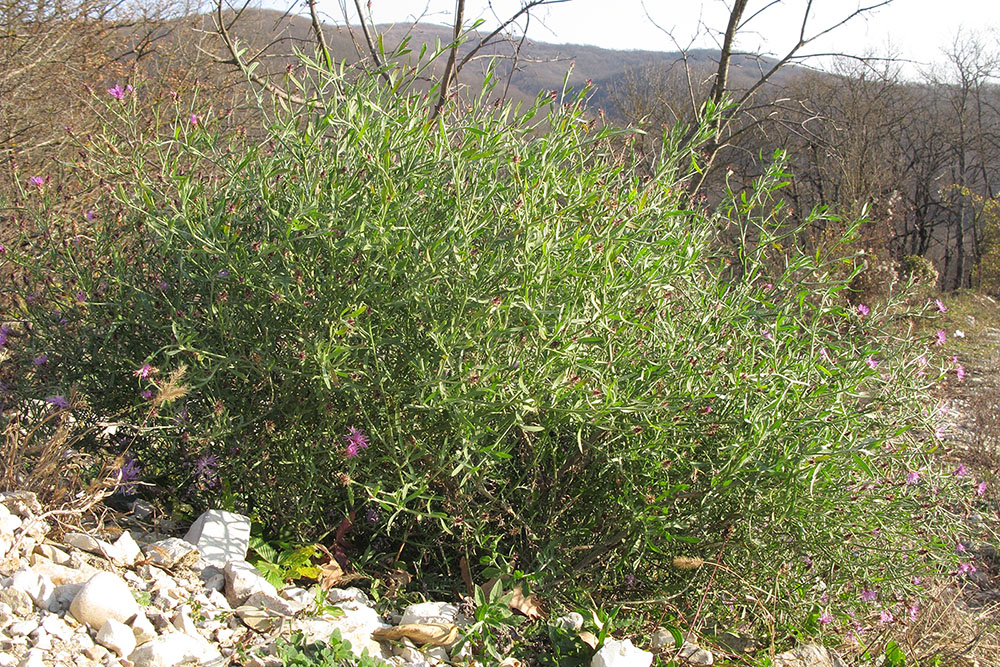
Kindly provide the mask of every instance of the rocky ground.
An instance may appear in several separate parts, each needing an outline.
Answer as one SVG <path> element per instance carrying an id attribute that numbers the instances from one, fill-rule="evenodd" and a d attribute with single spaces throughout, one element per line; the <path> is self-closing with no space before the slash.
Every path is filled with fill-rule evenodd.
<path id="1" fill-rule="evenodd" d="M 364 652 L 382 664 L 418 667 L 445 664 L 483 665 L 491 661 L 474 658 L 475 646 L 461 642 L 462 628 L 470 623 L 459 602 L 428 601 L 381 615 L 364 592 L 355 587 L 276 588 L 246 561 L 250 530 L 248 518 L 222 511 L 206 512 L 180 537 L 147 532 L 139 528 L 56 534 L 33 493 L 24 491 L 0 496 L 0 666 L 36 667 L 81 665 L 163 667 L 183 664 L 264 666 L 281 665 L 280 641 L 300 632 L 304 643 L 327 642 L 359 656 Z M 647 651 L 628 640 L 607 639 L 591 660 L 592 667 L 649 667 L 656 652 L 691 665 L 711 665 L 718 657 L 690 642 L 677 651 L 669 631 L 655 632 Z M 776 667 L 833 667 L 844 664 L 820 646 L 805 646 L 777 657 Z M 581 631 L 583 617 L 574 613 L 550 621 L 578 635 L 583 642 L 596 645 L 596 638 Z M 139 514 L 149 511 L 140 502 L 118 524 L 144 525 Z M 519 667 L 520 661 L 510 658 L 500 663 L 505 667 Z"/>

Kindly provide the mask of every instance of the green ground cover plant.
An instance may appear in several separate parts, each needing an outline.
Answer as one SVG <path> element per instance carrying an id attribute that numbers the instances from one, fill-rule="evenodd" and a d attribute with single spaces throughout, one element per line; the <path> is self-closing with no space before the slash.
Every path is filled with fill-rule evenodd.
<path id="1" fill-rule="evenodd" d="M 491 85 L 429 122 L 432 95 L 408 91 L 402 71 L 350 78 L 307 62 L 286 84 L 311 100 L 297 107 L 257 100 L 267 121 L 263 134 L 217 131 L 210 109 L 174 116 L 168 132 L 150 134 L 135 126 L 129 110 L 142 105 L 141 87 L 126 107 L 113 95 L 105 134 L 81 142 L 88 169 L 106 175 L 88 234 L 77 234 L 49 208 L 46 182 L 35 183 L 24 214 L 34 225 L 5 257 L 29 277 L 15 286 L 18 322 L 5 332 L 7 400 L 37 399 L 60 411 L 71 389 L 82 397 L 74 416 L 84 422 L 127 412 L 138 427 L 90 444 L 128 457 L 128 475 L 193 508 L 218 504 L 251 514 L 275 540 L 323 541 L 346 567 L 406 561 L 458 583 L 458 561 L 527 572 L 538 586 L 671 611 L 680 624 L 802 626 L 848 635 L 905 617 L 918 605 L 925 576 L 971 566 L 955 554 L 954 516 L 980 483 L 934 464 L 936 406 L 927 391 L 950 367 L 927 361 L 934 341 L 900 334 L 886 321 L 907 316 L 903 294 L 869 307 L 845 299 L 857 257 L 801 251 L 774 195 L 787 181 L 780 158 L 751 191 L 728 194 L 715 212 L 692 208 L 685 185 L 710 134 L 712 109 L 691 144 L 679 145 L 668 133 L 651 178 L 636 173 L 629 131 L 603 126 L 587 113 L 584 94 L 554 93 L 518 110 L 494 101 Z M 718 232 L 739 242 L 721 247 Z"/>

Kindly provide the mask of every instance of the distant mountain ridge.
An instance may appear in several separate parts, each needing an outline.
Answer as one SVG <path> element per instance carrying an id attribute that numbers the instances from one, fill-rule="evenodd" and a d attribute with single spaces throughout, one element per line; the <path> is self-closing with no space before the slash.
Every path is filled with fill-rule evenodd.
<path id="1" fill-rule="evenodd" d="M 560 90 L 565 83 L 576 90 L 590 80 L 595 87 L 592 105 L 608 107 L 611 88 L 623 79 L 628 71 L 652 65 L 667 67 L 681 63 L 681 53 L 640 50 L 616 50 L 587 45 L 555 44 L 525 40 L 521 47 L 507 97 L 516 101 L 534 99 L 541 91 Z M 288 16 L 272 10 L 248 10 L 233 29 L 234 34 L 256 41 L 284 34 L 287 39 L 276 45 L 276 56 L 291 55 L 291 44 L 301 49 L 313 36 L 310 21 L 302 16 Z M 420 23 L 411 25 L 397 24 L 376 26 L 387 52 L 394 52 L 404 38 L 408 39 L 409 57 L 416 58 L 424 45 L 431 53 L 438 43 L 446 46 L 452 39 L 452 28 L 448 26 Z M 471 86 L 480 84 L 488 62 L 493 61 L 499 79 L 506 81 L 514 62 L 512 58 L 517 42 L 502 40 L 483 49 L 463 70 L 461 82 Z M 324 24 L 324 32 L 333 56 L 338 61 L 356 62 L 358 55 L 350 32 L 345 26 Z M 733 88 L 738 89 L 755 81 L 762 67 L 769 67 L 772 61 L 751 56 L 734 56 L 730 76 Z M 697 78 L 706 79 L 715 71 L 717 54 L 715 50 L 697 49 L 685 54 Z M 460 57 L 467 53 L 481 36 L 474 32 L 460 48 Z M 364 48 L 360 28 L 354 26 L 354 40 Z M 780 73 L 779 81 L 789 73 Z M 206 23 L 211 23 L 211 17 L 206 17 Z"/>

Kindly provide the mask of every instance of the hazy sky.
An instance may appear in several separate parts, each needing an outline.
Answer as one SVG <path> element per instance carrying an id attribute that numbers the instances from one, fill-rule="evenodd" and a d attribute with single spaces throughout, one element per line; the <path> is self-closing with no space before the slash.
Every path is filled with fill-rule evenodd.
<path id="1" fill-rule="evenodd" d="M 618 49 L 677 50 L 668 37 L 654 23 L 672 32 L 684 47 L 694 40 L 694 45 L 711 47 L 725 27 L 728 3 L 721 0 L 571 0 L 540 9 L 528 29 L 529 37 L 538 41 L 589 44 Z M 890 4 L 852 21 L 812 47 L 812 51 L 837 51 L 860 55 L 872 50 L 884 55 L 891 48 L 897 56 L 926 64 L 941 59 L 941 50 L 951 45 L 961 26 L 986 33 L 988 43 L 996 45 L 998 34 L 989 31 L 1000 24 L 1000 4 L 995 0 L 895 0 Z M 807 0 L 784 0 L 748 22 L 739 46 L 744 50 L 778 54 L 796 40 Z M 455 6 L 454 0 L 371 0 L 371 11 L 376 22 L 404 22 L 422 14 L 424 22 L 447 23 Z M 815 0 L 807 37 L 850 15 L 859 5 L 858 0 Z M 467 15 L 470 20 L 481 17 L 495 27 L 498 17 L 506 18 L 519 8 L 522 0 L 467 0 Z M 331 21 L 340 17 L 340 0 L 320 0 L 320 5 Z M 751 0 L 745 18 L 771 3 L 767 0 Z M 863 5 L 878 4 L 878 0 L 864 0 Z"/>

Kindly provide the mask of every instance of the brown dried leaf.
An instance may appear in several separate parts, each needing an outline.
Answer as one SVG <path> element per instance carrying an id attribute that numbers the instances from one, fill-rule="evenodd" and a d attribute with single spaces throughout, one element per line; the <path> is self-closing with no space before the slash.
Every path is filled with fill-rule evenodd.
<path id="1" fill-rule="evenodd" d="M 588 631 L 583 631 L 578 634 L 578 639 L 579 639 L 593 650 L 596 650 L 598 645 L 598 638 L 592 633 Z"/>
<path id="2" fill-rule="evenodd" d="M 345 573 L 336 559 L 331 558 L 328 562 L 319 568 L 320 571 L 317 577 L 318 582 L 323 590 L 328 590 L 334 587 L 337 587 L 355 580 L 364 578 L 364 576 L 356 573 Z"/>
<path id="3" fill-rule="evenodd" d="M 424 645 L 443 646 L 452 644 L 456 641 L 458 633 L 457 627 L 453 624 L 433 623 L 424 624 L 405 624 L 389 628 L 375 630 L 371 635 L 377 640 L 398 641 L 406 638 L 418 645 Z"/>
<path id="4" fill-rule="evenodd" d="M 512 596 L 509 602 L 509 609 L 520 613 L 532 620 L 537 620 L 542 618 L 543 614 L 533 595 L 524 596 L 520 586 L 515 586 L 512 591 Z"/>

